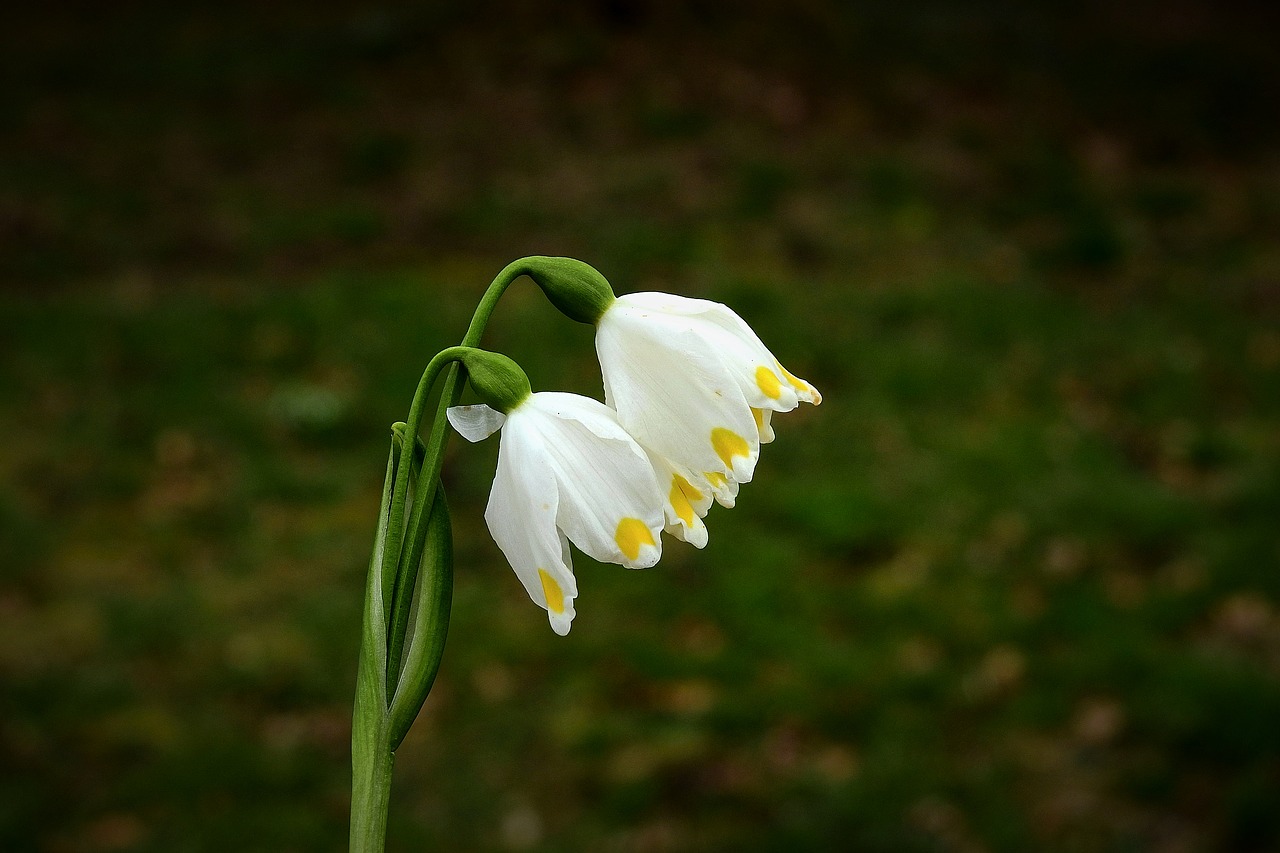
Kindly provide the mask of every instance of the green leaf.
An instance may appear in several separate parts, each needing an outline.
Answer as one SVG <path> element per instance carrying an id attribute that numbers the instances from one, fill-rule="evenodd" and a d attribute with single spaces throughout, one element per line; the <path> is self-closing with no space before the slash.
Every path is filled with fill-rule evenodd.
<path id="1" fill-rule="evenodd" d="M 391 703 L 390 716 L 390 749 L 396 749 L 407 733 L 429 693 L 440 666 L 449 625 L 453 586 L 453 556 L 451 523 L 442 484 L 438 483 L 428 522 L 426 542 L 419 574 L 415 618 L 409 648 L 402 673 Z"/>

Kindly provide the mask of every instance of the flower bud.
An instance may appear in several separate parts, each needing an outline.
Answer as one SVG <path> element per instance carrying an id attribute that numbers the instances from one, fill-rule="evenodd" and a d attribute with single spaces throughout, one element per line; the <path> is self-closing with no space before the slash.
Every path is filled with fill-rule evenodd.
<path id="1" fill-rule="evenodd" d="M 615 296 L 607 280 L 593 267 L 576 259 L 565 257 L 534 256 L 524 259 L 525 266 L 524 271 L 535 281 L 555 307 L 571 319 L 588 324 L 595 324 L 614 300 Z"/>
<path id="2" fill-rule="evenodd" d="M 505 414 L 531 395 L 531 387 L 527 375 L 514 361 L 505 355 L 475 348 L 461 347 L 459 358 L 467 372 L 469 383 L 481 400 L 494 409 Z"/>

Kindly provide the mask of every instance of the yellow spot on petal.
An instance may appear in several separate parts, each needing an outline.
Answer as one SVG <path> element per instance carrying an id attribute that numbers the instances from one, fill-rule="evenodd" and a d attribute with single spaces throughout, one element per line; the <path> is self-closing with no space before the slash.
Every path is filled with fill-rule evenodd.
<path id="1" fill-rule="evenodd" d="M 750 447 L 746 439 L 730 430 L 722 427 L 716 427 L 711 432 L 711 443 L 716 453 L 726 466 L 732 470 L 734 457 L 739 456 L 750 457 Z"/>
<path id="2" fill-rule="evenodd" d="M 751 411 L 757 427 L 758 431 L 763 432 L 764 428 L 764 416 L 762 410 L 751 406 Z"/>
<path id="3" fill-rule="evenodd" d="M 622 553 L 630 560 L 635 560 L 638 556 L 643 545 L 656 545 L 655 541 L 647 525 L 639 519 L 627 517 L 621 520 L 618 525 L 615 536 L 615 540 Z"/>
<path id="4" fill-rule="evenodd" d="M 694 511 L 692 505 L 681 491 L 678 485 L 673 485 L 669 497 L 670 503 L 677 517 L 687 525 L 692 526 L 694 518 Z"/>
<path id="5" fill-rule="evenodd" d="M 715 488 L 724 488 L 727 484 L 727 479 L 721 472 L 704 472 L 704 475 L 710 484 Z"/>
<path id="6" fill-rule="evenodd" d="M 777 399 L 781 396 L 782 390 L 782 386 L 781 382 L 776 374 L 765 366 L 758 366 L 755 372 L 755 378 L 758 386 L 762 392 L 771 399 Z"/>
<path id="7" fill-rule="evenodd" d="M 779 369 L 790 384 L 802 393 L 806 392 L 812 395 L 814 405 L 819 405 L 822 401 L 822 396 L 817 390 L 807 383 L 790 373 L 779 363 L 778 365 Z"/>
<path id="8" fill-rule="evenodd" d="M 542 569 L 537 569 L 549 610 L 553 613 L 558 615 L 564 613 L 564 597 L 562 589 L 554 578 L 546 571 Z"/>
<path id="9" fill-rule="evenodd" d="M 809 389 L 809 385 L 789 372 L 779 363 L 778 365 L 779 369 L 790 384 L 802 391 Z"/>
<path id="10" fill-rule="evenodd" d="M 702 499 L 702 493 L 694 487 L 679 474 L 674 474 L 669 499 L 672 507 L 679 518 L 688 526 L 693 526 L 695 513 L 692 502 Z"/>
<path id="11" fill-rule="evenodd" d="M 691 502 L 699 501 L 703 499 L 703 495 L 701 491 L 679 475 L 675 475 L 673 483 L 678 483 L 682 491 Z"/>

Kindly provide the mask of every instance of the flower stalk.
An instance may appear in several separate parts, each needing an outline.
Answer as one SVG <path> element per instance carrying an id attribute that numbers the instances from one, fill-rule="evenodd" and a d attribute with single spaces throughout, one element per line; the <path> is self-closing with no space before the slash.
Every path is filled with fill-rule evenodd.
<path id="1" fill-rule="evenodd" d="M 429 361 L 416 388 L 407 421 L 394 425 L 366 590 L 352 732 L 352 788 L 350 850 L 371 853 L 384 850 L 394 754 L 429 694 L 441 661 L 447 635 L 452 596 L 452 541 L 447 507 L 439 480 L 447 434 L 446 410 L 458 403 L 462 392 L 462 364 L 472 357 L 496 305 L 509 285 L 536 265 L 538 259 L 522 259 L 507 265 L 485 290 L 460 346 L 444 349 Z M 444 374 L 436 416 L 425 444 L 419 437 L 430 394 Z M 409 624 L 415 598 L 418 604 L 413 626 Z M 406 443 L 414 448 L 409 454 L 402 451 Z"/>

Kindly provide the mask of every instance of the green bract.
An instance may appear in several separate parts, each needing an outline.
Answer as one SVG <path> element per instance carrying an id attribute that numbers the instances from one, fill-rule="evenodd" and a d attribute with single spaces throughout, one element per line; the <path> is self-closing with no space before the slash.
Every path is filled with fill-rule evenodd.
<path id="1" fill-rule="evenodd" d="M 523 259 L 525 273 L 535 281 L 555 307 L 568 317 L 582 323 L 595 324 L 614 300 L 615 296 L 609 283 L 593 266 L 572 258 L 535 256 Z"/>
<path id="2" fill-rule="evenodd" d="M 531 387 L 527 375 L 514 361 L 505 355 L 480 349 L 459 347 L 459 359 L 466 369 L 468 381 L 480 400 L 505 415 L 531 395 Z"/>

